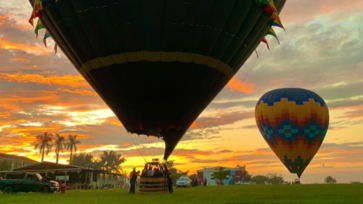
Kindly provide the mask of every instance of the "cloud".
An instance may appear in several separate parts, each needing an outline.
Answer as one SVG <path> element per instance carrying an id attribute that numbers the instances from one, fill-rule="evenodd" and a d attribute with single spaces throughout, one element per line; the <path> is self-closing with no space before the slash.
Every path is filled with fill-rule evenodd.
<path id="1" fill-rule="evenodd" d="M 210 117 L 206 116 L 198 118 L 196 122 L 191 126 L 191 128 L 200 129 L 209 127 L 213 127 L 225 125 L 232 124 L 238 121 L 247 119 L 255 117 L 253 112 L 226 112 L 228 113 L 223 112 L 218 115 L 213 117 Z"/>
<path id="2" fill-rule="evenodd" d="M 21 33 L 26 32 L 30 34 L 31 32 L 30 26 L 25 26 L 22 24 L 17 24 L 16 21 L 12 20 L 10 14 L 2 15 L 0 12 L 0 31 L 2 34 L 0 37 L 0 49 L 3 49 L 13 51 L 23 51 L 27 53 L 39 55 L 50 55 L 50 50 L 41 45 L 32 44 L 24 42 L 24 40 L 19 40 L 22 38 L 16 38 L 18 37 L 18 33 Z M 21 32 L 18 31 L 23 31 Z"/>
<path id="3" fill-rule="evenodd" d="M 345 112 L 343 116 L 342 116 L 338 118 L 354 119 L 363 119 L 363 106 L 360 108 L 362 109 L 350 111 Z M 362 123 L 362 120 L 360 120 L 358 124 Z"/>
<path id="4" fill-rule="evenodd" d="M 73 76 L 75 75 L 54 76 L 49 76 L 30 74 L 12 74 L 0 73 L 0 81 L 3 80 L 8 82 L 27 83 L 33 83 L 51 85 L 69 86 L 72 87 L 89 87 L 89 85 L 81 75 Z"/>
<path id="5" fill-rule="evenodd" d="M 347 113 L 346 111 L 345 115 L 338 117 L 335 121 L 330 123 L 329 128 L 329 130 L 340 130 L 350 128 L 350 127 L 358 125 L 363 124 L 363 120 L 358 119 L 361 117 L 354 117 L 351 119 L 349 119 L 350 116 L 348 115 L 347 117 Z M 341 120 L 338 120 L 339 119 Z"/>
<path id="6" fill-rule="evenodd" d="M 306 0 L 304 1 L 287 1 L 281 15 L 282 20 L 288 25 L 295 24 L 301 24 L 313 21 L 317 18 L 322 17 L 329 17 L 336 13 L 340 14 L 343 12 L 352 13 L 361 11 L 363 8 L 363 3 L 358 1 L 353 2 L 349 0 L 321 0 L 317 1 L 313 0 Z"/>
<path id="7" fill-rule="evenodd" d="M 257 129 L 257 125 L 255 123 L 254 125 L 242 126 L 242 129 Z"/>
<path id="8" fill-rule="evenodd" d="M 362 106 L 363 102 L 363 99 L 344 99 L 340 101 L 337 101 L 329 102 L 328 107 L 329 105 L 329 109 L 342 109 L 353 108 L 358 106 Z"/>
<path id="9" fill-rule="evenodd" d="M 221 150 L 217 152 L 220 154 L 223 153 L 230 153 L 234 151 L 228 150 Z"/>
<path id="10" fill-rule="evenodd" d="M 0 49 L 11 50 L 23 51 L 29 53 L 33 54 L 50 55 L 49 50 L 45 48 L 40 46 L 36 46 L 25 44 L 17 43 L 5 40 L 0 38 Z M 20 59 L 18 58 L 13 58 L 16 59 Z"/>
<path id="11" fill-rule="evenodd" d="M 208 109 L 216 109 L 218 110 L 227 109 L 239 107 L 245 108 L 247 109 L 256 107 L 257 99 L 255 100 L 251 100 L 245 101 L 247 100 L 236 101 L 218 102 L 219 101 L 212 102 L 208 107 Z"/>
<path id="12" fill-rule="evenodd" d="M 246 93 L 251 93 L 255 91 L 255 84 L 245 83 L 241 81 L 240 81 L 234 77 L 228 82 L 227 87 L 228 87 L 232 90 L 238 91 Z"/>

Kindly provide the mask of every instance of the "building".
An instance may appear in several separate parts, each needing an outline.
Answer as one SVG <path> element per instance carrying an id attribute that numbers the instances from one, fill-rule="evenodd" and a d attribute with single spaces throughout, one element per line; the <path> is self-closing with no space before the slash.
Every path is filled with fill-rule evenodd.
<path id="1" fill-rule="evenodd" d="M 207 180 L 207 185 L 215 186 L 216 185 L 229 185 L 235 183 L 239 181 L 244 181 L 244 177 L 245 167 L 235 168 L 222 167 L 224 168 L 224 170 L 230 170 L 231 172 L 229 176 L 224 180 L 222 181 L 217 180 L 219 179 L 214 180 L 210 179 L 212 178 L 212 174 L 217 171 L 221 168 L 219 165 L 218 167 L 206 168 L 197 171 L 197 173 L 198 185 L 202 185 L 202 181 L 203 181 L 205 177 Z"/>
<path id="2" fill-rule="evenodd" d="M 0 172 L 4 178 L 8 174 L 16 172 L 23 173 L 31 172 L 38 173 L 42 175 L 43 177 L 48 176 L 52 180 L 58 181 L 67 185 L 67 189 L 90 188 L 120 188 L 125 187 L 125 185 L 129 183 L 127 178 L 123 175 L 95 169 L 72 165 L 57 164 L 49 162 L 44 162 L 13 169 L 13 171 L 4 171 Z"/>
<path id="3" fill-rule="evenodd" d="M 21 167 L 38 163 L 37 161 L 32 160 L 25 157 L 18 156 L 1 153 L 0 154 L 0 171 L 4 170 L 8 170 L 10 171 L 12 169 Z"/>

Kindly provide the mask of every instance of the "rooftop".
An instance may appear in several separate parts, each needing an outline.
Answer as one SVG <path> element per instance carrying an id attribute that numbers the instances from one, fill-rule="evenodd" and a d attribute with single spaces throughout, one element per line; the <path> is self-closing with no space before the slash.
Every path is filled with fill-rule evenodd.
<path id="1" fill-rule="evenodd" d="M 6 154 L 2 153 L 0 153 L 0 158 L 12 160 L 25 162 L 34 163 L 38 163 L 37 161 L 24 157 L 13 155 Z"/>

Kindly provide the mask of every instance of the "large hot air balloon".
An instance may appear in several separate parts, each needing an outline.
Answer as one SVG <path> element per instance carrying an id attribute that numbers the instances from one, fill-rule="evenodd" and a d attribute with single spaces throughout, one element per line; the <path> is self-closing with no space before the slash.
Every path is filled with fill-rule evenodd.
<path id="1" fill-rule="evenodd" d="M 291 173 L 295 173 L 300 177 L 319 149 L 324 139 L 328 129 L 329 123 L 329 114 L 327 105 L 321 97 L 312 91 L 298 88 L 286 88 L 271 91 L 263 95 L 257 103 L 255 111 L 255 118 L 259 129 L 265 140 L 274 152 Z"/>
<path id="2" fill-rule="evenodd" d="M 167 159 L 188 128 L 246 61 L 269 31 L 272 25 L 280 26 L 277 12 L 281 10 L 286 0 L 56 0 L 30 0 L 34 7 L 32 19 L 39 16 L 42 23 L 67 57 L 113 111 L 129 132 L 151 136 L 162 137 L 166 144 L 164 159 Z"/>

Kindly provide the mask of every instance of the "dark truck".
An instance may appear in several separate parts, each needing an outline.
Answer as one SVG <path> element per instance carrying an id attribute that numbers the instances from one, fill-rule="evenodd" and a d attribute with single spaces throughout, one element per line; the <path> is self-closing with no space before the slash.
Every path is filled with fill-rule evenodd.
<path id="1" fill-rule="evenodd" d="M 58 182 L 49 180 L 50 179 L 44 178 L 39 174 L 37 173 L 8 173 L 4 175 L 2 175 L 4 179 L 0 179 L 0 191 L 3 191 L 3 193 L 24 192 L 33 192 L 52 193 L 58 190 L 59 186 Z"/>

